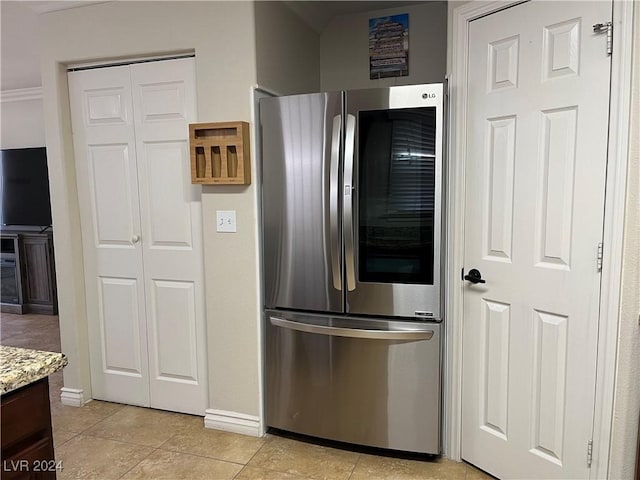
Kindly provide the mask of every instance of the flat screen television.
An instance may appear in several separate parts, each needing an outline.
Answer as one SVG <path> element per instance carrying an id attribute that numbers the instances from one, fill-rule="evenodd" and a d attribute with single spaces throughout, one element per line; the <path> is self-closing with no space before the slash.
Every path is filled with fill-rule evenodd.
<path id="1" fill-rule="evenodd" d="M 8 149 L 0 150 L 0 198 L 1 202 L 0 215 L 0 225 L 37 226 L 46 227 L 52 224 L 46 150 L 45 146 L 36 148 Z"/>

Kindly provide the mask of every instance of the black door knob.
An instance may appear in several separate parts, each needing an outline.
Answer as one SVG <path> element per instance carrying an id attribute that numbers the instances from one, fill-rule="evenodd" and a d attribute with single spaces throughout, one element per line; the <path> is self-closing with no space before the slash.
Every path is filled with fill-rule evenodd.
<path id="1" fill-rule="evenodd" d="M 482 279 L 482 277 L 480 271 L 476 269 L 471 269 L 468 273 L 468 274 L 464 276 L 464 280 L 468 281 L 474 284 L 481 283 L 486 283 L 486 281 Z"/>

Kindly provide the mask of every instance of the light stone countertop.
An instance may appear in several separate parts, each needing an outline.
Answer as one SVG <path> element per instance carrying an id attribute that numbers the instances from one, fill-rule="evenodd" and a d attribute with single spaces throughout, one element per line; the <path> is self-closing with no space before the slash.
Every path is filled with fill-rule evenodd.
<path id="1" fill-rule="evenodd" d="M 61 353 L 35 350 L 0 345 L 0 394 L 5 394 L 41 379 L 63 368 L 68 362 L 66 356 Z"/>

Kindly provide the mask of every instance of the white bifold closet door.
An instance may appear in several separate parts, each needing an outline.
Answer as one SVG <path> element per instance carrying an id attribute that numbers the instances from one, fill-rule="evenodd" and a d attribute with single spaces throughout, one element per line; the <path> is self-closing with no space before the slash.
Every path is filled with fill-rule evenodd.
<path id="1" fill-rule="evenodd" d="M 206 341 L 200 188 L 190 184 L 188 123 L 196 120 L 195 63 L 193 58 L 178 59 L 75 71 L 68 74 L 75 157 L 83 246 L 93 398 L 194 414 L 203 415 L 207 405 Z"/>

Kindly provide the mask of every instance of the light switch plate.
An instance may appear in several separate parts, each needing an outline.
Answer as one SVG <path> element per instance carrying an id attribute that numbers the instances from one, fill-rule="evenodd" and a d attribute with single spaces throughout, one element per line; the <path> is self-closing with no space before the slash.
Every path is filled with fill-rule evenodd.
<path id="1" fill-rule="evenodd" d="M 216 226 L 217 232 L 232 233 L 237 232 L 236 223 L 236 211 L 216 211 Z"/>

